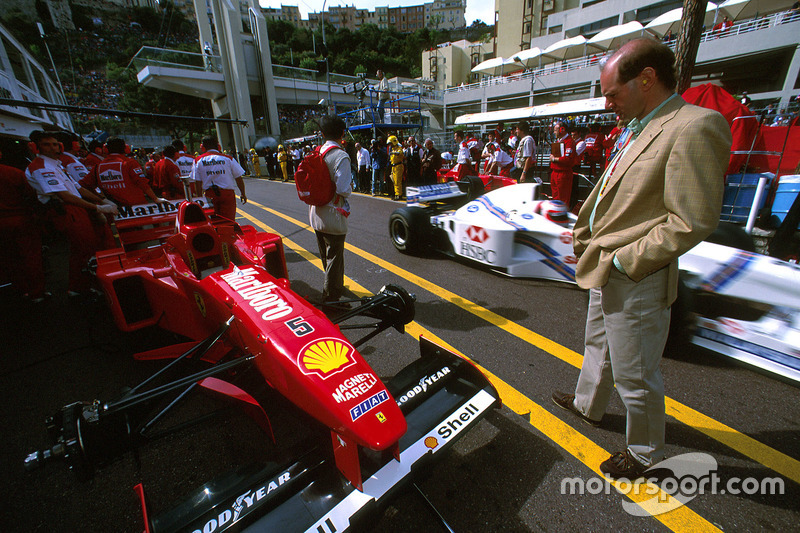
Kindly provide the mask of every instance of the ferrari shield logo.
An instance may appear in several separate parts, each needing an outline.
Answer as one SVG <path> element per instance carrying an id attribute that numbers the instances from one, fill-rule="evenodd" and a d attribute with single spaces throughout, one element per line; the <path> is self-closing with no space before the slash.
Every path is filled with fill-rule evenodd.
<path id="1" fill-rule="evenodd" d="M 379 412 L 375 414 L 377 418 L 381 423 L 387 422 L 385 421 L 387 420 L 385 416 L 382 412 Z"/>
<path id="2" fill-rule="evenodd" d="M 206 317 L 206 308 L 204 300 L 201 294 L 197 292 L 194 292 L 194 297 L 199 309 L 201 313 L 204 318 Z"/>

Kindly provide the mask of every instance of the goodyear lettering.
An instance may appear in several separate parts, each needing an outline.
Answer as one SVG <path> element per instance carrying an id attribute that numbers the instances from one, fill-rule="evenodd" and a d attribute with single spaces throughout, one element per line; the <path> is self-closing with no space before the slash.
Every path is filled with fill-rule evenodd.
<path id="1" fill-rule="evenodd" d="M 464 424 L 470 421 L 480 411 L 471 403 L 470 403 L 452 415 L 437 428 L 437 432 L 443 439 L 447 439 Z"/>
<path id="2" fill-rule="evenodd" d="M 231 506 L 232 510 L 226 509 L 215 518 L 212 518 L 205 523 L 201 529 L 194 529 L 192 533 L 213 533 L 225 525 L 234 523 L 242 517 L 260 500 L 264 498 L 283 484 L 290 480 L 290 472 L 286 471 L 268 483 L 254 490 L 250 490 L 236 498 L 234 502 Z"/>
<path id="3" fill-rule="evenodd" d="M 353 422 L 368 412 L 389 399 L 388 392 L 383 390 L 370 397 L 351 409 L 350 410 L 350 414 Z"/>
<path id="4" fill-rule="evenodd" d="M 421 378 L 418 385 L 416 385 L 411 389 L 405 392 L 397 401 L 398 406 L 402 405 L 414 397 L 427 391 L 428 387 L 451 372 L 450 371 L 449 367 L 445 366 L 434 374 Z"/>
<path id="5" fill-rule="evenodd" d="M 258 312 L 263 312 L 261 318 L 266 321 L 284 317 L 292 312 L 292 307 L 277 294 L 272 292 L 279 288 L 272 282 L 264 282 L 257 280 L 254 275 L 259 272 L 251 267 L 222 275 L 221 278 Z"/>
<path id="6" fill-rule="evenodd" d="M 460 255 L 486 263 L 493 264 L 496 260 L 497 253 L 492 250 L 488 250 L 474 244 L 465 241 L 461 241 L 460 246 Z"/>
<path id="7" fill-rule="evenodd" d="M 350 400 L 355 399 L 367 393 L 378 381 L 376 375 L 369 373 L 361 373 L 346 379 L 338 386 L 332 394 L 332 396 L 337 403 L 341 403 Z"/>

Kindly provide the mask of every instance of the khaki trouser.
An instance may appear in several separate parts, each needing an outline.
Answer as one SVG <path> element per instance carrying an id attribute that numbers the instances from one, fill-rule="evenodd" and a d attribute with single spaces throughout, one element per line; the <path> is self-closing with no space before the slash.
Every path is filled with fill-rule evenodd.
<path id="1" fill-rule="evenodd" d="M 601 420 L 615 385 L 627 411 L 627 449 L 644 465 L 652 465 L 664 459 L 665 421 L 665 403 L 663 379 L 660 364 L 668 333 L 670 320 L 670 310 L 667 304 L 668 269 L 664 268 L 636 283 L 613 268 L 608 283 L 600 289 L 591 289 L 586 327 L 584 360 L 576 388 L 575 407 L 592 420 Z"/>

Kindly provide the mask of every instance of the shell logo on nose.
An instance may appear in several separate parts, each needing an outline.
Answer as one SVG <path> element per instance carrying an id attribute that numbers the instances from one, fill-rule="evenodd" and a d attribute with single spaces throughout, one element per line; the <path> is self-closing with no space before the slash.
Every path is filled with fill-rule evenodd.
<path id="1" fill-rule="evenodd" d="M 311 343 L 305 347 L 300 351 L 299 366 L 302 372 L 307 375 L 311 374 L 315 374 L 324 379 L 325 379 L 351 365 L 355 362 L 351 355 L 354 350 L 352 347 L 334 338 L 326 338 Z"/>

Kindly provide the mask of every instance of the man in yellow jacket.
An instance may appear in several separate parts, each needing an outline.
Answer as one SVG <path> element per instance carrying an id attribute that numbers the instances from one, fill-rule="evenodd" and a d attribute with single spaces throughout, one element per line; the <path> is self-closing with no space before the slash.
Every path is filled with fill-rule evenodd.
<path id="1" fill-rule="evenodd" d="M 404 151 L 396 136 L 392 135 L 387 139 L 390 144 L 390 154 L 391 175 L 394 186 L 394 194 L 392 199 L 401 199 L 403 195 L 403 179 L 405 167 L 404 163 L 405 157 Z"/>

